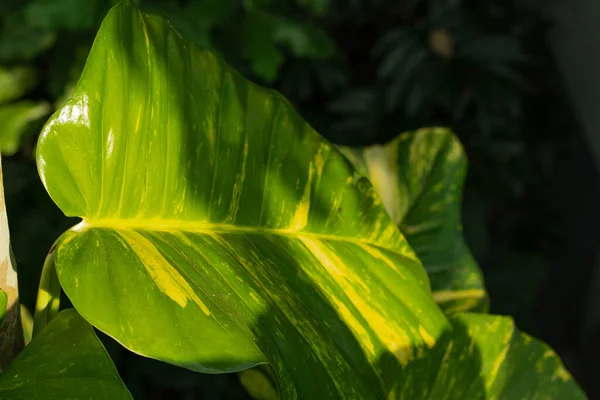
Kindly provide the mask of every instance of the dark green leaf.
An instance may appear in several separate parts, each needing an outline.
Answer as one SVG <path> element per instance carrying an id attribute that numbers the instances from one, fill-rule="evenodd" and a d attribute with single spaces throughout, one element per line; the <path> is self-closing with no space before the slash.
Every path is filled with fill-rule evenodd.
<path id="1" fill-rule="evenodd" d="M 107 400 L 132 399 L 119 376 L 111 360 L 89 324 L 79 316 L 75 310 L 70 309 L 62 312 L 52 321 L 41 334 L 34 339 L 0 375 L 0 397 L 4 400 L 54 400 L 58 399 Z"/>
<path id="2" fill-rule="evenodd" d="M 269 15 L 259 11 L 249 10 L 242 23 L 242 39 L 244 42 L 244 55 L 250 62 L 255 73 L 262 78 L 268 81 L 274 80 L 280 67 L 283 62 L 283 56 L 277 47 L 274 36 L 274 27 L 273 22 Z"/>
<path id="3" fill-rule="evenodd" d="M 306 23 L 302 23 L 289 19 L 280 17 L 276 18 L 272 16 L 274 24 L 273 36 L 277 43 L 287 45 L 291 50 L 293 55 L 299 58 L 307 57 L 305 58 L 325 59 L 331 57 L 334 51 L 334 43 L 326 31 L 314 25 Z"/>
<path id="4" fill-rule="evenodd" d="M 323 15 L 326 11 L 329 5 L 329 0 L 296 0 L 298 4 L 309 10 L 313 13 L 317 15 Z"/>
<path id="5" fill-rule="evenodd" d="M 32 0 L 25 9 L 25 16 L 29 25 L 36 28 L 52 30 L 60 29 L 75 30 L 89 29 L 94 28 L 101 17 L 103 9 L 106 5 L 104 0 Z"/>
<path id="6" fill-rule="evenodd" d="M 17 62 L 31 61 L 52 46 L 56 37 L 54 32 L 29 26 L 23 21 L 19 19 L 14 21 L 10 20 L 3 30 L 0 35 L 0 62 L 8 62 L 12 63 Z"/>
<path id="7" fill-rule="evenodd" d="M 408 373 L 402 376 L 398 383 L 394 398 L 403 399 L 531 399 L 578 400 L 587 398 L 574 381 L 557 356 L 547 345 L 517 330 L 511 318 L 488 315 L 467 313 L 455 315 L 451 319 L 452 330 L 442 337 L 428 357 L 411 364 Z"/>
<path id="8" fill-rule="evenodd" d="M 401 41 L 383 57 L 378 73 L 380 77 L 385 78 L 393 77 L 398 78 L 404 71 L 403 66 L 412 59 L 420 54 L 427 53 L 428 51 L 426 47 L 420 42 L 416 36 L 412 35 L 408 35 Z"/>
<path id="9" fill-rule="evenodd" d="M 446 399 L 450 400 L 469 399 L 547 399 L 582 400 L 587 398 L 565 369 L 557 355 L 545 344 L 517 330 L 510 318 L 468 313 L 456 315 L 451 318 L 452 330 L 447 331 L 428 354 L 412 363 L 398 380 L 389 398 L 396 399 Z M 258 400 L 275 400 L 274 387 L 268 371 L 261 366 L 241 373 L 241 381 L 252 396 Z"/>

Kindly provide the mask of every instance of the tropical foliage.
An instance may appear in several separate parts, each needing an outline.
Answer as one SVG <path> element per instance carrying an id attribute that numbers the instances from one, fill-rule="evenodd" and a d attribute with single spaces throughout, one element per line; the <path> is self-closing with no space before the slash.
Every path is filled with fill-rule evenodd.
<path id="1" fill-rule="evenodd" d="M 38 293 L 33 342 L 0 374 L 0 390 L 9 398 L 125 398 L 129 396 L 88 322 L 136 353 L 203 373 L 233 372 L 268 363 L 276 377 L 277 393 L 283 398 L 426 398 L 443 393 L 455 398 L 510 397 L 580 398 L 585 397 L 550 348 L 516 330 L 510 319 L 482 314 L 455 314 L 464 309 L 485 309 L 482 278 L 460 235 L 459 201 L 465 165 L 460 145 L 448 131 L 432 130 L 403 135 L 386 147 L 353 152 L 358 173 L 340 152 L 305 123 L 281 95 L 248 82 L 212 53 L 196 46 L 161 17 L 145 14 L 126 1 L 113 8 L 104 21 L 71 98 L 45 123 L 36 152 L 40 177 L 49 194 L 65 214 L 82 220 L 59 238 L 47 258 Z M 61 287 L 77 310 L 57 311 Z M 437 300 L 451 316 L 447 318 L 433 300 Z M 261 395 L 246 377 L 245 384 Z"/>
<path id="2" fill-rule="evenodd" d="M 431 281 L 433 296 L 447 314 L 459 311 L 487 311 L 487 300 L 482 275 L 462 236 L 462 225 L 460 215 L 462 188 L 466 172 L 466 159 L 461 144 L 450 131 L 443 129 L 424 129 L 403 134 L 384 146 L 376 145 L 362 149 L 341 148 L 359 172 L 368 177 L 379 194 L 393 222 L 397 225 L 423 264 Z"/>

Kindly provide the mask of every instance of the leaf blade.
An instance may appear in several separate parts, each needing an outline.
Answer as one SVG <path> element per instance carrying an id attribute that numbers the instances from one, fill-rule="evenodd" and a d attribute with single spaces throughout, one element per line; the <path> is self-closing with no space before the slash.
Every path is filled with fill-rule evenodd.
<path id="1" fill-rule="evenodd" d="M 405 133 L 383 146 L 377 145 L 364 149 L 342 149 L 358 169 L 371 180 L 379 193 L 392 219 L 399 227 L 427 270 L 432 286 L 433 297 L 447 313 L 462 311 L 487 311 L 488 302 L 482 275 L 462 236 L 461 209 L 462 186 L 465 178 L 467 162 L 461 144 L 449 130 L 434 128 Z"/>
<path id="2" fill-rule="evenodd" d="M 36 339 L 32 341 L 0 375 L 0 397 L 14 400 L 25 399 L 52 399 L 61 398 L 84 399 L 132 399 L 117 373 L 111 360 L 89 324 L 71 308 L 60 313 Z"/>
<path id="3" fill-rule="evenodd" d="M 83 217 L 83 222 L 60 237 L 55 253 L 57 274 L 65 292 L 85 319 L 135 352 L 201 372 L 232 372 L 269 361 L 280 378 L 282 397 L 357 398 L 385 396 L 397 373 L 448 325 L 430 296 L 427 275 L 384 209 L 372 186 L 364 179 L 355 177 L 350 164 L 298 116 L 282 96 L 247 82 L 209 52 L 202 51 L 178 35 L 163 19 L 143 14 L 123 3 L 112 10 L 104 21 L 72 98 L 46 125 L 38 143 L 38 170 L 49 193 L 66 215 Z"/>

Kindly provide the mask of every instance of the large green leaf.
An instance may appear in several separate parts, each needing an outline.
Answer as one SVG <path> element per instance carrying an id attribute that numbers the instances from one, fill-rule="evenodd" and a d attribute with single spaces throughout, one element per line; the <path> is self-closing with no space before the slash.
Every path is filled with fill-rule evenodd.
<path id="1" fill-rule="evenodd" d="M 434 297 L 446 313 L 461 311 L 487 311 L 488 303 L 481 272 L 463 238 L 461 219 L 461 198 L 467 163 L 461 144 L 451 132 L 445 129 L 437 128 L 405 133 L 385 145 L 377 145 L 360 149 L 341 148 L 359 171 L 370 179 L 383 201 L 392 219 L 399 227 L 428 272 Z"/>
<path id="2" fill-rule="evenodd" d="M 115 7 L 104 20 L 72 98 L 49 120 L 40 137 L 37 155 L 40 175 L 51 197 L 68 216 L 79 216 L 84 220 L 59 238 L 55 253 L 56 270 L 64 290 L 83 317 L 134 352 L 198 371 L 209 372 L 237 371 L 268 361 L 279 376 L 281 394 L 290 398 L 385 398 L 409 361 L 425 353 L 447 326 L 447 321 L 429 294 L 428 277 L 367 180 L 356 176 L 349 162 L 304 122 L 280 95 L 247 82 L 209 52 L 202 51 L 176 33 L 163 18 L 143 14 L 126 3 Z"/>
<path id="3" fill-rule="evenodd" d="M 4 400 L 13 400 L 98 399 L 113 400 L 132 398 L 117 373 L 112 361 L 93 331 L 92 327 L 73 310 L 69 309 L 60 313 L 19 355 L 0 375 L 0 398 Z"/>
<path id="4" fill-rule="evenodd" d="M 586 399 L 584 394 L 566 370 L 557 355 L 545 344 L 517 330 L 511 318 L 481 314 L 461 313 L 451 317 L 452 330 L 446 332 L 427 356 L 411 363 L 407 369 L 398 379 L 390 397 L 400 399 L 543 399 L 558 399 L 571 400 Z M 269 371 L 262 366 L 242 372 L 242 382 L 252 396 L 259 400 L 272 400 L 276 398 L 269 376 Z"/>

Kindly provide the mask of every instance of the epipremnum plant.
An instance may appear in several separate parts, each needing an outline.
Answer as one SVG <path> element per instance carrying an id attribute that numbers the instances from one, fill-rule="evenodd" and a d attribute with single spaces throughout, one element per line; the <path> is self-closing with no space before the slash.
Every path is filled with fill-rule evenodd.
<path id="1" fill-rule="evenodd" d="M 485 309 L 485 294 L 479 272 L 460 236 L 458 210 L 464 156 L 450 133 L 425 130 L 402 137 L 387 148 L 391 158 L 372 158 L 367 150 L 363 172 L 373 179 L 375 188 L 340 152 L 308 126 L 281 95 L 248 82 L 219 59 L 179 35 L 164 18 L 143 14 L 127 2 L 117 5 L 104 20 L 72 97 L 45 125 L 37 147 L 39 174 L 51 197 L 66 215 L 80 217 L 83 221 L 63 234 L 53 247 L 44 268 L 36 312 L 33 341 L 0 376 L 0 398 L 125 398 L 129 397 L 87 322 L 109 335 L 133 352 L 206 374 L 233 372 L 268 364 L 276 379 L 276 391 L 281 398 L 398 399 L 443 398 L 584 398 L 552 349 L 516 330 L 509 318 L 457 311 Z M 56 313 L 61 286 L 76 309 Z M 67 363 L 68 367 L 48 369 L 47 357 Z M 38 379 L 53 384 L 52 389 L 38 390 Z M 428 141 L 441 143 L 428 157 Z M 417 255 L 429 270 L 434 291 L 432 296 L 430 280 Z M 84 370 L 84 379 L 79 380 L 69 374 Z M 379 168 L 386 168 L 388 179 L 378 175 Z M 355 157 L 359 171 L 362 155 Z M 74 337 L 79 348 L 69 347 Z"/>

